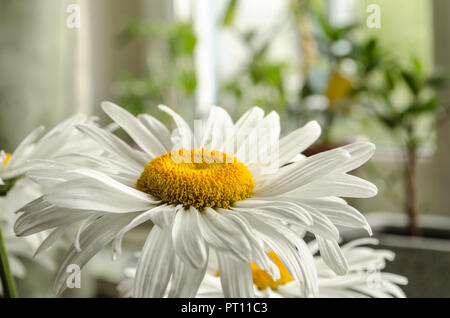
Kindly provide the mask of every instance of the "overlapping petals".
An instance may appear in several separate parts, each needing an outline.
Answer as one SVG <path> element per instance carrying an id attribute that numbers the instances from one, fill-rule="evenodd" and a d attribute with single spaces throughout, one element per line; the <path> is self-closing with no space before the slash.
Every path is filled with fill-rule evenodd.
<path id="1" fill-rule="evenodd" d="M 339 233 L 337 226 L 362 227 L 370 233 L 370 228 L 363 216 L 339 197 L 371 197 L 378 191 L 374 185 L 349 173 L 370 159 L 376 149 L 371 143 L 359 142 L 295 161 L 294 157 L 313 144 L 320 134 L 320 128 L 316 122 L 311 122 L 281 139 L 279 117 L 275 112 L 265 115 L 259 107 L 252 108 L 234 124 L 225 109 L 214 106 L 200 133 L 192 131 L 185 120 L 165 105 L 159 108 L 173 118 L 176 129 L 170 132 L 159 120 L 147 115 L 133 116 L 120 107 L 110 103 L 102 103 L 103 109 L 133 140 L 140 150 L 131 147 L 110 131 L 89 125 L 77 125 L 78 130 L 98 145 L 100 153 L 75 152 L 65 157 L 64 162 L 58 160 L 30 162 L 35 166 L 28 175 L 46 189 L 43 196 L 19 210 L 21 214 L 14 228 L 19 236 L 52 229 L 52 236 L 43 247 L 48 248 L 67 227 L 73 224 L 79 227 L 76 239 L 60 268 L 55 285 L 55 292 L 64 290 L 65 266 L 71 262 L 82 266 L 108 243 L 114 241 L 114 251 L 120 254 L 122 239 L 129 230 L 146 222 L 151 229 L 140 254 L 133 290 L 134 297 L 161 297 L 167 294 L 171 297 L 194 297 L 205 274 L 210 255 L 214 253 L 217 257 L 222 289 L 226 297 L 254 297 L 250 265 L 251 261 L 278 280 L 280 272 L 265 252 L 274 250 L 297 283 L 298 293 L 304 297 L 318 296 L 320 279 L 312 253 L 302 238 L 303 232 L 310 232 L 316 236 L 322 259 L 336 275 L 345 275 L 350 269 L 347 256 L 338 245 Z M 249 168 L 256 184 L 251 198 L 236 202 L 228 209 L 171 205 L 136 189 L 135 184 L 146 164 L 157 156 L 169 151 L 196 146 L 224 151 L 236 157 Z M 261 149 L 277 149 L 278 166 L 275 171 L 268 169 L 267 164 L 250 155 Z M 258 129 L 271 132 L 254 145 Z M 89 165 L 80 166 L 81 159 Z M 241 135 L 243 129 L 249 134 Z"/>

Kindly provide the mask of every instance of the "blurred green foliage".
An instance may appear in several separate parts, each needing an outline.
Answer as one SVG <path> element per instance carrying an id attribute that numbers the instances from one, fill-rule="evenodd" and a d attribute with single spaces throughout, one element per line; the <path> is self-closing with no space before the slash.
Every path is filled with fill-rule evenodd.
<path id="1" fill-rule="evenodd" d="M 152 22 L 136 20 L 128 23 L 124 28 L 118 38 L 120 44 L 124 45 L 134 40 L 144 39 L 144 43 L 151 49 L 155 46 L 160 53 L 156 58 L 150 52 L 146 60 L 147 64 L 144 76 L 137 78 L 126 74 L 115 86 L 121 105 L 134 114 L 145 112 L 155 113 L 155 106 L 162 103 L 170 105 L 182 113 L 187 109 L 193 109 L 196 86 L 196 79 L 193 56 L 196 42 L 196 38 L 191 23 L 179 22 L 172 23 Z"/>
<path id="2" fill-rule="evenodd" d="M 244 46 L 248 54 L 247 61 L 235 75 L 225 82 L 220 83 L 219 100 L 236 118 L 255 104 L 268 111 L 276 110 L 286 122 L 294 122 L 296 127 L 312 119 L 318 120 L 323 127 L 322 143 L 330 145 L 340 141 L 333 133 L 343 120 L 353 119 L 362 122 L 375 119 L 388 130 L 399 130 L 416 118 L 440 110 L 435 92 L 443 83 L 442 75 L 427 73 L 423 62 L 414 57 L 407 66 L 398 61 L 399 57 L 383 47 L 376 37 L 365 39 L 360 36 L 361 24 L 356 23 L 337 27 L 330 23 L 324 2 L 315 0 L 290 0 L 289 5 L 289 18 L 283 17 L 269 32 L 256 29 L 241 30 L 234 24 L 240 4 L 239 0 L 228 0 L 218 26 L 231 32 Z M 188 22 L 161 23 L 144 21 L 130 21 L 119 36 L 120 43 L 125 44 L 142 36 L 148 41 L 150 47 L 158 47 L 158 56 L 149 54 L 145 75 L 140 78 L 125 75 L 118 84 L 117 90 L 123 105 L 133 113 L 146 112 L 152 113 L 154 105 L 165 103 L 183 110 L 193 108 L 196 83 L 193 57 L 196 41 L 192 24 Z M 286 25 L 293 23 L 297 24 L 298 44 L 294 43 L 292 49 L 301 52 L 302 65 L 296 65 L 288 61 L 273 60 L 269 53 L 274 41 Z M 302 85 L 293 92 L 287 89 L 286 79 L 293 74 L 302 77 Z M 403 96 L 409 105 L 398 105 L 399 96 Z M 322 103 L 318 106 L 311 102 L 318 100 Z M 349 71 L 349 65 L 357 68 Z"/>
<path id="3" fill-rule="evenodd" d="M 371 38 L 361 44 L 356 51 L 358 64 L 358 70 L 355 87 L 353 92 L 359 99 L 361 105 L 370 117 L 375 119 L 391 132 L 392 136 L 399 141 L 403 141 L 407 147 L 417 147 L 429 141 L 429 134 L 423 134 L 419 127 L 424 118 L 429 118 L 432 122 L 446 119 L 447 108 L 439 102 L 438 93 L 445 86 L 447 77 L 443 71 L 427 71 L 422 61 L 418 57 L 413 57 L 408 61 L 401 61 L 382 47 L 376 38 Z M 429 131 L 434 130 L 430 127 Z"/>

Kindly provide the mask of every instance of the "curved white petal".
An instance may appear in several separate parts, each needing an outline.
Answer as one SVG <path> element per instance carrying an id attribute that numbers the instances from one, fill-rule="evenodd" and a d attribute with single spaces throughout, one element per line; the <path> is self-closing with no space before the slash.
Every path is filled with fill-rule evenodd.
<path id="1" fill-rule="evenodd" d="M 148 162 L 152 160 L 152 157 L 146 153 L 136 150 L 132 148 L 119 138 L 111 133 L 105 130 L 96 127 L 90 126 L 78 125 L 76 128 L 94 140 L 101 147 L 113 155 L 126 161 L 136 169 L 142 170 Z"/>
<path id="2" fill-rule="evenodd" d="M 273 196 L 293 191 L 305 186 L 314 181 L 332 173 L 336 168 L 350 158 L 349 152 L 338 149 L 336 150 L 332 150 L 309 157 L 288 166 L 282 168 L 276 173 L 269 177 L 262 185 L 258 185 L 253 191 L 255 196 Z"/>
<path id="3" fill-rule="evenodd" d="M 291 275 L 296 280 L 300 282 L 299 287 L 299 294 L 303 297 L 317 296 L 319 292 L 317 274 L 312 255 L 304 241 L 300 238 L 287 227 L 278 223 L 260 219 L 249 215 L 245 215 L 246 219 L 251 223 L 256 232 L 257 231 L 268 246 L 271 249 L 276 253 Z"/>
<path id="4" fill-rule="evenodd" d="M 217 250 L 220 251 L 227 251 L 237 260 L 249 263 L 251 262 L 251 245 L 245 232 L 245 226 L 238 220 L 230 217 L 225 213 L 218 213 L 214 210 L 206 207 L 200 215 L 199 222 L 199 227 L 202 235 L 206 242 Z"/>
<path id="5" fill-rule="evenodd" d="M 337 201 L 331 198 L 299 198 L 299 200 L 307 205 L 312 207 L 318 210 L 330 220 L 333 224 L 338 225 L 350 227 L 361 227 L 367 230 L 370 236 L 372 232 L 370 226 L 367 221 L 365 217 L 356 209 L 349 205 L 343 200 L 341 201 Z"/>
<path id="6" fill-rule="evenodd" d="M 216 250 L 219 266 L 220 278 L 224 295 L 227 298 L 245 298 L 254 297 L 254 291 L 251 267 L 249 262 L 236 261 L 226 252 Z"/>
<path id="7" fill-rule="evenodd" d="M 298 154 L 302 152 L 315 142 L 319 137 L 321 133 L 321 129 L 319 124 L 315 121 L 310 121 L 304 126 L 294 131 L 288 135 L 282 138 L 279 143 L 279 166 L 282 166 L 292 161 L 293 158 Z"/>
<path id="8" fill-rule="evenodd" d="M 348 172 L 353 170 L 359 167 L 370 159 L 374 154 L 376 149 L 375 145 L 369 142 L 357 142 L 338 148 L 343 149 L 350 153 L 351 159 L 347 161 L 344 165 L 339 167 L 336 171 L 339 172 Z"/>
<path id="9" fill-rule="evenodd" d="M 210 111 L 209 116 L 206 122 L 206 127 L 204 127 L 204 131 L 201 137 L 200 148 L 205 148 L 213 150 L 223 150 L 225 142 L 227 135 L 231 132 L 233 128 L 233 124 L 232 120 L 227 111 L 222 108 L 217 106 L 213 106 Z"/>
<path id="10" fill-rule="evenodd" d="M 6 165 L 4 169 L 12 169 L 16 167 L 20 164 L 27 160 L 28 158 L 27 154 L 31 153 L 30 152 L 30 147 L 32 147 L 32 143 L 34 143 L 39 136 L 44 132 L 45 128 L 44 126 L 40 126 L 31 132 L 19 145 L 13 153 L 10 159 Z"/>
<path id="11" fill-rule="evenodd" d="M 158 227 L 153 227 L 144 245 L 137 267 L 135 280 L 134 281 L 133 296 L 139 298 L 144 298 L 163 297 L 167 288 L 168 283 L 173 270 L 174 258 L 175 255 L 172 247 L 171 232 L 171 227 L 163 230 Z"/>
<path id="12" fill-rule="evenodd" d="M 139 114 L 137 117 L 140 122 L 159 140 L 164 147 L 167 152 L 171 150 L 173 145 L 171 140 L 171 136 L 170 132 L 166 126 L 161 122 L 152 116 L 145 114 Z"/>
<path id="13" fill-rule="evenodd" d="M 86 177 L 67 181 L 49 189 L 45 195 L 46 200 L 56 205 L 67 208 L 85 210 L 91 210 L 104 211 L 114 213 L 120 213 L 142 211 L 147 210 L 159 202 L 152 199 L 146 194 L 125 185 L 97 171 L 85 169 L 79 169 L 72 171 Z"/>
<path id="14" fill-rule="evenodd" d="M 24 212 L 16 221 L 14 225 L 14 230 L 17 236 L 25 236 L 33 234 L 53 228 L 70 224 L 87 218 L 96 212 L 94 211 L 79 211 L 58 207 L 46 202 L 41 198 L 40 198 L 30 203 L 17 212 Z"/>
<path id="15" fill-rule="evenodd" d="M 319 179 L 299 188 L 295 189 L 293 195 L 306 198 L 319 197 L 338 196 L 342 197 L 365 198 L 369 198 L 377 195 L 378 191 L 376 186 L 370 182 L 355 176 L 342 173 L 333 173 L 323 178 Z"/>
<path id="16" fill-rule="evenodd" d="M 174 268 L 168 293 L 168 297 L 173 298 L 178 297 L 184 298 L 188 298 L 195 297 L 202 281 L 205 275 L 207 266 L 205 265 L 204 267 L 196 269 L 191 267 L 176 256 L 175 255 L 174 262 Z"/>
<path id="17" fill-rule="evenodd" d="M 55 294 L 59 294 L 67 287 L 66 282 L 67 278 L 74 272 L 69 270 L 68 266 L 73 264 L 78 266 L 81 268 L 106 245 L 111 241 L 116 233 L 132 219 L 129 215 L 104 215 L 86 228 L 80 238 L 80 242 L 81 252 L 78 252 L 74 246 L 69 249 L 62 262 L 57 273 L 54 285 Z"/>
<path id="18" fill-rule="evenodd" d="M 183 262 L 196 269 L 202 268 L 206 266 L 207 256 L 207 249 L 206 244 L 200 232 L 199 219 L 199 213 L 195 208 L 191 207 L 187 210 L 183 209 L 179 209 L 174 219 L 172 231 L 172 238 L 174 250 L 177 255 Z"/>
<path id="19" fill-rule="evenodd" d="M 193 140 L 193 136 L 192 131 L 189 126 L 183 118 L 171 109 L 168 107 L 164 105 L 159 105 L 158 108 L 166 113 L 172 117 L 175 122 L 177 127 L 179 131 L 178 132 L 181 138 L 181 147 L 183 148 L 190 149 L 192 146 Z"/>
<path id="20" fill-rule="evenodd" d="M 323 260 L 336 274 L 341 275 L 345 275 L 349 270 L 349 266 L 347 260 L 345 256 L 341 250 L 337 241 L 325 239 L 319 236 L 316 236 L 319 246 L 321 256 Z"/>
<path id="21" fill-rule="evenodd" d="M 259 200 L 257 198 L 236 202 L 231 209 L 235 211 L 239 211 L 243 213 L 247 211 L 251 213 L 260 215 L 262 217 L 269 217 L 281 220 L 294 224 L 300 224 L 305 226 L 309 226 L 313 224 L 313 219 L 309 212 L 302 207 L 294 203 L 281 200 L 277 201 Z"/>
<path id="22" fill-rule="evenodd" d="M 158 139 L 154 136 L 152 132 L 145 127 L 140 121 L 127 111 L 125 109 L 110 102 L 103 102 L 101 105 L 105 113 L 125 130 L 134 141 L 147 153 L 153 158 L 158 156 L 166 152 L 165 148 Z"/>

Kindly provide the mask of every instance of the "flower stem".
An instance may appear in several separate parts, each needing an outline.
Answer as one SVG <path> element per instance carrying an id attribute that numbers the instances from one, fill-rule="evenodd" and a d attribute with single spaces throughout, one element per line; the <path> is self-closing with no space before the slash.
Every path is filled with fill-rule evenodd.
<path id="1" fill-rule="evenodd" d="M 18 296 L 17 290 L 16 288 L 14 279 L 11 272 L 7 253 L 2 233 L 1 225 L 0 227 L 0 276 L 3 288 L 4 296 L 6 298 L 17 298 Z"/>

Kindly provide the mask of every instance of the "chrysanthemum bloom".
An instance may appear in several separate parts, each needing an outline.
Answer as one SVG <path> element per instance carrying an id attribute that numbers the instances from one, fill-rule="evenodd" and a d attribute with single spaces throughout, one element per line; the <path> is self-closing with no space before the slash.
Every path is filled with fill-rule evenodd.
<path id="1" fill-rule="evenodd" d="M 386 261 L 393 261 L 395 254 L 388 250 L 374 249 L 362 245 L 378 244 L 377 239 L 358 239 L 346 244 L 342 248 L 343 254 L 348 259 L 349 271 L 346 275 L 339 276 L 327 267 L 319 254 L 314 257 L 314 262 L 317 269 L 319 285 L 319 298 L 353 298 L 370 297 L 374 298 L 407 297 L 398 285 L 406 285 L 408 281 L 406 277 L 382 271 L 386 265 Z M 256 297 L 267 298 L 292 298 L 303 297 L 299 292 L 299 282 L 294 280 L 276 254 L 272 251 L 267 253 L 280 270 L 280 278 L 276 281 L 266 272 L 255 265 L 251 264 L 254 288 Z M 211 257 L 208 270 L 198 292 L 197 297 L 204 298 L 223 298 L 223 292 L 221 288 L 220 275 L 215 258 Z M 118 291 L 121 297 L 130 297 L 132 293 L 133 280 L 135 275 L 135 268 L 127 267 L 124 273 L 126 278 L 121 281 L 118 286 Z M 313 241 L 309 245 L 312 253 L 317 254 L 317 241 Z"/>
<path id="2" fill-rule="evenodd" d="M 19 210 L 23 213 L 14 226 L 18 235 L 26 235 L 49 229 L 59 233 L 74 222 L 82 222 L 73 246 L 68 252 L 58 272 L 55 283 L 55 291 L 59 293 L 64 289 L 68 273 L 65 268 L 72 263 L 82 266 L 113 239 L 114 252 L 121 253 L 121 240 L 129 230 L 146 222 L 153 225 L 140 255 L 133 292 L 134 297 L 163 297 L 171 279 L 172 283 L 168 294 L 172 297 L 194 297 L 206 272 L 210 248 L 217 256 L 222 286 L 225 297 L 250 297 L 254 295 L 252 277 L 251 262 L 268 273 L 277 281 L 280 276 L 279 269 L 265 251 L 274 250 L 294 279 L 299 282 L 299 293 L 304 296 L 318 296 L 318 278 L 313 257 L 298 231 L 312 232 L 317 238 L 324 261 L 339 275 L 348 272 L 348 264 L 337 243 L 339 238 L 338 225 L 370 229 L 363 216 L 339 197 L 370 197 L 376 194 L 376 187 L 371 183 L 346 173 L 364 164 L 372 155 L 375 148 L 371 143 L 360 142 L 288 163 L 317 139 L 320 134 L 320 126 L 314 121 L 280 139 L 279 116 L 274 112 L 267 115 L 258 107 L 252 108 L 235 123 L 221 107 L 213 107 L 200 133 L 192 130 L 181 117 L 165 106 L 159 108 L 174 118 L 177 128 L 171 133 L 161 122 L 146 114 L 135 117 L 120 107 L 110 103 L 103 103 L 103 110 L 130 135 L 140 150 L 131 147 L 113 134 L 99 128 L 80 125 L 79 129 L 98 143 L 106 151 L 101 155 L 83 155 L 92 162 L 92 168 L 82 168 L 74 164 L 70 166 L 55 161 L 32 172 L 32 178 L 48 187 L 43 197 Z M 259 153 L 267 153 L 272 160 L 261 160 Z"/>
<path id="3" fill-rule="evenodd" d="M 0 220 L 13 274 L 18 277 L 24 277 L 25 269 L 20 261 L 20 257 L 31 258 L 46 236 L 40 233 L 24 238 L 17 238 L 13 230 L 13 226 L 18 216 L 13 213 L 23 206 L 39 197 L 43 194 L 41 185 L 37 184 L 27 177 L 26 173 L 34 167 L 44 164 L 46 160 L 53 159 L 71 152 L 86 151 L 92 150 L 94 144 L 76 129 L 75 125 L 81 124 L 92 125 L 95 118 L 90 118 L 84 115 L 76 115 L 64 121 L 41 137 L 44 131 L 44 127 L 39 127 L 32 132 L 23 140 L 12 154 L 6 153 L 3 149 L 0 153 Z M 35 259 L 47 267 L 53 265 L 48 257 L 38 257 Z"/>
<path id="4" fill-rule="evenodd" d="M 389 298 L 393 297 L 402 298 L 407 297 L 398 285 L 406 285 L 408 281 L 406 277 L 382 271 L 386 265 L 386 261 L 393 261 L 395 254 L 388 250 L 374 249 L 362 245 L 378 244 L 377 239 L 359 239 L 343 245 L 342 250 L 349 264 L 348 274 L 340 276 L 329 269 L 320 255 L 314 256 L 314 262 L 318 272 L 319 292 L 319 298 L 360 298 L 364 297 L 381 298 Z M 299 282 L 294 280 L 278 257 L 274 252 L 268 252 L 270 256 L 280 269 L 281 277 L 278 281 L 274 281 L 268 274 L 252 263 L 253 280 L 256 297 L 273 298 L 290 298 L 303 297 L 299 292 Z M 196 297 L 223 297 L 220 285 L 220 275 L 211 263 L 210 267 Z M 121 282 L 120 291 L 126 295 L 127 288 L 130 284 L 131 278 Z M 317 253 L 317 242 L 313 241 L 310 245 L 312 253 Z"/>

